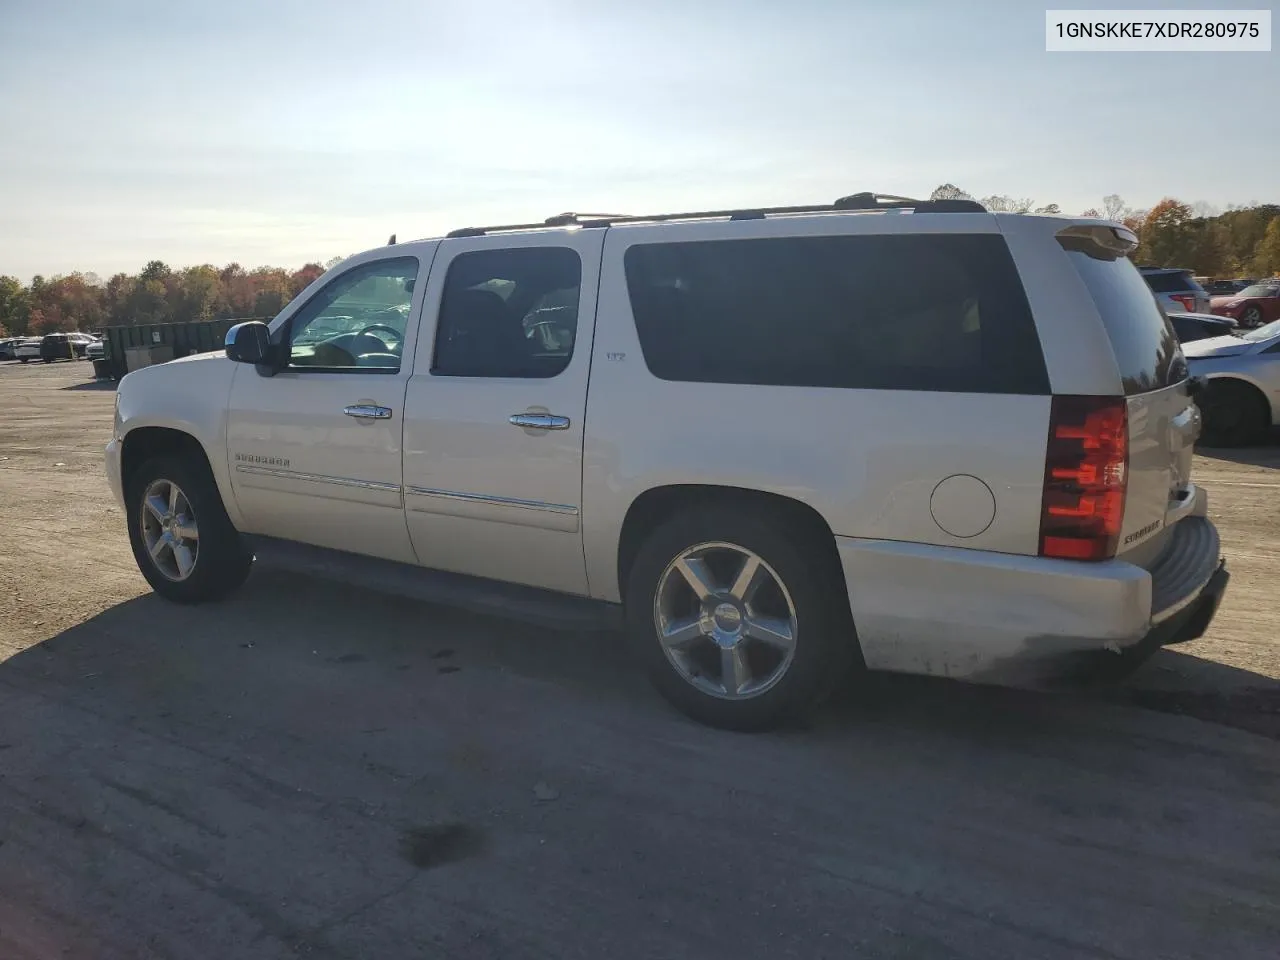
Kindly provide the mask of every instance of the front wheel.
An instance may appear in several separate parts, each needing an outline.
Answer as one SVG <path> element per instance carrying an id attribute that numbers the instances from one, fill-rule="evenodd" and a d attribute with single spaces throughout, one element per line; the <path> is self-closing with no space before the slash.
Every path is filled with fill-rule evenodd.
<path id="1" fill-rule="evenodd" d="M 626 583 L 626 616 L 631 645 L 659 692 L 689 717 L 712 726 L 737 730 L 761 730 L 798 717 L 817 705 L 855 661 L 856 640 L 844 601 L 846 587 L 821 545 L 768 518 L 716 506 L 681 513 L 658 527 L 640 549 Z"/>
<path id="2" fill-rule="evenodd" d="M 1247 328 L 1255 328 L 1261 325 L 1262 321 L 1261 309 L 1255 305 L 1248 308 L 1242 312 L 1240 319 L 1240 325 Z"/>
<path id="3" fill-rule="evenodd" d="M 242 584 L 248 575 L 253 558 L 228 517 L 208 466 L 192 457 L 169 455 L 149 459 L 129 479 L 126 501 L 131 545 L 140 570 L 156 592 L 175 602 L 190 603 L 220 599 Z"/>

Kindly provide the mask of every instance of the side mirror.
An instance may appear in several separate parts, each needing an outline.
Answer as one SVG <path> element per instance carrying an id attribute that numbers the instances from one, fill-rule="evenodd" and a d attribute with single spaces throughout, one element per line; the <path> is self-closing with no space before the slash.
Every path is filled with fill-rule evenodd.
<path id="1" fill-rule="evenodd" d="M 225 340 L 225 351 L 228 358 L 237 362 L 255 364 L 265 364 L 270 362 L 271 354 L 270 330 L 267 324 L 261 321 L 247 321 L 229 328 Z"/>

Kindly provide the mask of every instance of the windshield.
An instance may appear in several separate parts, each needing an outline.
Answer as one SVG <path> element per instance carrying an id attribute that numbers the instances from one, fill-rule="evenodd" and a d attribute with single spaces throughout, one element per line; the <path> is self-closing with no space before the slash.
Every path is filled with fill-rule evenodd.
<path id="1" fill-rule="evenodd" d="M 1280 285 L 1266 284 L 1256 284 L 1244 288 L 1236 295 L 1240 297 L 1270 297 L 1280 295 Z"/>
<path id="2" fill-rule="evenodd" d="M 1251 330 L 1240 335 L 1242 339 L 1254 342 L 1258 342 L 1270 339 L 1280 335 L 1280 319 L 1269 323 L 1261 327 Z"/>

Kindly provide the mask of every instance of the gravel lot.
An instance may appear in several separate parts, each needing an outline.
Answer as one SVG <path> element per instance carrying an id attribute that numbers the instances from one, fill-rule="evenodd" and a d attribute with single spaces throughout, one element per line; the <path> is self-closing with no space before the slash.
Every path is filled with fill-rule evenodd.
<path id="1" fill-rule="evenodd" d="M 113 391 L 90 382 L 88 364 L 0 365 L 0 955 L 5 960 L 33 958 L 534 957 L 1274 958 L 1280 938 L 1280 607 L 1273 584 L 1280 555 L 1280 449 L 1198 458 L 1197 479 L 1209 489 L 1234 579 L 1209 637 L 1157 655 L 1120 689 L 1051 695 L 892 677 L 839 699 L 807 730 L 746 738 L 699 728 L 672 714 L 631 670 L 614 637 L 548 631 L 263 570 L 229 603 L 185 610 L 154 599 L 137 572 L 100 468 L 109 429 Z"/>

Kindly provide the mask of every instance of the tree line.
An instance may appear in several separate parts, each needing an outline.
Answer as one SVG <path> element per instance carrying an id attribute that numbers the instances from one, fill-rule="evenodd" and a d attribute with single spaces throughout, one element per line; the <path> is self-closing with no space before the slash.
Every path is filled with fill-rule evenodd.
<path id="1" fill-rule="evenodd" d="M 111 325 L 272 316 L 340 257 L 325 264 L 309 263 L 294 271 L 270 266 L 247 270 L 235 262 L 219 268 L 207 264 L 175 270 L 159 260 L 149 262 L 137 275 L 118 273 L 104 282 L 94 274 L 77 272 L 48 278 L 36 275 L 28 286 L 11 276 L 0 276 L 0 335 L 33 335 L 72 330 L 88 331 Z M 1167 197 L 1148 210 L 1129 208 L 1119 195 L 1104 196 L 1101 206 L 1080 214 L 1123 222 L 1138 235 L 1140 243 L 1133 260 L 1143 264 L 1189 268 L 1197 275 L 1221 278 L 1241 276 L 1264 277 L 1280 275 L 1280 204 L 1267 204 L 1228 209 L 1222 213 Z M 978 201 L 991 212 L 1061 214 L 1057 203 L 1037 205 L 1032 199 L 993 194 Z M 976 199 L 949 182 L 934 190 L 930 199 Z"/>
<path id="2" fill-rule="evenodd" d="M 309 263 L 295 270 L 261 266 L 248 271 L 236 262 L 220 268 L 208 264 L 175 270 L 159 260 L 149 262 L 137 275 L 118 273 L 104 282 L 96 274 L 79 272 L 47 278 L 36 275 L 28 286 L 11 276 L 0 276 L 0 335 L 37 335 L 70 330 L 90 331 L 107 326 L 274 316 L 297 294 L 341 258 L 334 258 L 325 265 Z"/>
<path id="3" fill-rule="evenodd" d="M 1133 260 L 1154 266 L 1188 268 L 1198 275 L 1219 278 L 1280 276 L 1280 204 L 1265 204 L 1227 209 L 1220 213 L 1203 204 L 1193 205 L 1168 197 L 1149 209 L 1131 209 L 1118 194 L 1104 196 L 1101 207 L 1082 211 L 1080 216 L 1099 217 L 1124 223 L 1140 238 Z M 991 212 L 1034 213 L 1061 213 L 1057 203 L 1038 206 L 1030 199 L 998 195 L 981 198 L 979 202 Z M 976 199 L 949 182 L 936 188 L 930 199 Z"/>

